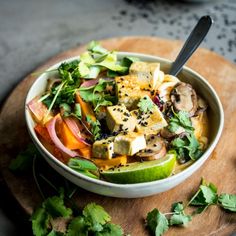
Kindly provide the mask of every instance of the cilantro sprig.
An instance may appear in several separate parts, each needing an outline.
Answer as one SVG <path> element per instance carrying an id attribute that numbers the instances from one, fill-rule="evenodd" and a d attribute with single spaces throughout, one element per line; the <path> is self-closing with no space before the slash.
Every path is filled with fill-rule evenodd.
<path id="1" fill-rule="evenodd" d="M 186 133 L 181 137 L 177 137 L 171 141 L 170 146 L 176 151 L 178 155 L 178 159 L 183 159 L 188 160 L 190 159 L 195 160 L 199 158 L 202 154 L 202 149 L 201 151 L 199 143 L 197 140 L 194 134 L 194 129 L 193 127 L 190 119 L 187 112 L 181 111 L 177 112 L 176 114 L 173 110 L 173 117 L 170 118 L 168 127 L 167 127 L 169 131 L 173 133 L 179 133 L 177 132 L 181 130 L 181 132 Z"/>
<path id="2" fill-rule="evenodd" d="M 81 235 L 79 236 L 97 235 L 104 236 L 102 235 L 111 236 L 115 235 L 120 236 L 124 235 L 121 226 L 110 223 L 111 219 L 110 215 L 105 211 L 103 207 L 94 203 L 90 203 L 83 208 L 82 214 L 76 214 L 70 207 L 66 206 L 64 199 L 64 195 L 62 194 L 59 196 L 53 196 L 48 198 L 42 203 L 40 207 L 35 210 L 31 217 L 33 234 L 36 236 L 46 236 L 55 235 L 70 236 Z"/>
<path id="3" fill-rule="evenodd" d="M 172 205 L 171 212 L 165 213 L 160 212 L 157 208 L 155 208 L 147 214 L 146 221 L 146 225 L 150 231 L 151 235 L 160 236 L 164 234 L 171 226 L 187 226 L 188 224 L 196 214 L 200 214 L 204 211 L 211 205 L 217 205 L 223 209 L 232 212 L 236 212 L 236 194 L 227 194 L 225 193 L 218 195 L 217 191 L 217 187 L 212 183 L 207 183 L 203 178 L 198 190 L 189 201 L 185 206 L 182 202 L 177 202 Z M 190 206 L 198 208 L 190 214 L 186 214 L 185 211 Z"/>

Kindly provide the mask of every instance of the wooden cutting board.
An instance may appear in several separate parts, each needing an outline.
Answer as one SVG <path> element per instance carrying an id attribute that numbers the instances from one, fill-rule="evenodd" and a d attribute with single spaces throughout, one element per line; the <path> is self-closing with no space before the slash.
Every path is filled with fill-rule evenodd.
<path id="1" fill-rule="evenodd" d="M 161 194 L 149 197 L 137 199 L 119 199 L 101 196 L 88 192 L 84 190 L 80 190 L 76 200 L 81 207 L 92 201 L 102 205 L 111 215 L 114 223 L 120 224 L 124 229 L 126 233 L 136 236 L 149 235 L 144 226 L 144 219 L 149 211 L 156 207 L 164 212 L 169 212 L 172 202 L 185 201 L 197 190 L 201 177 L 216 184 L 220 193 L 224 192 L 236 194 L 236 134 L 235 130 L 236 118 L 236 69 L 235 65 L 229 62 L 222 57 L 205 49 L 198 49 L 189 61 L 188 66 L 195 70 L 205 77 L 215 89 L 221 100 L 224 108 L 225 116 L 225 124 L 222 136 L 216 148 L 211 156 L 203 166 L 186 181 L 173 189 Z M 28 176 L 17 176 L 11 173 L 8 169 L 8 164 L 25 145 L 30 140 L 26 128 L 24 118 L 24 99 L 29 88 L 35 79 L 35 76 L 29 75 L 18 85 L 10 95 L 3 106 L 0 115 L 0 123 L 1 171 L 7 185 L 16 199 L 27 213 L 31 214 L 33 210 L 42 200 L 33 180 L 32 175 Z M 176 227 L 168 231 L 165 235 L 228 235 L 236 230 L 236 214 L 227 213 L 214 206 L 208 209 L 205 213 L 195 216 L 193 220 L 187 228 L 181 227 Z M 182 42 L 150 37 L 124 37 L 102 40 L 103 46 L 109 49 L 113 49 L 122 51 L 137 52 L 160 56 L 174 60 L 182 45 Z M 53 64 L 63 59 L 78 55 L 85 50 L 85 46 L 72 49 L 54 57 L 36 70 L 38 72 L 43 71 Z"/>

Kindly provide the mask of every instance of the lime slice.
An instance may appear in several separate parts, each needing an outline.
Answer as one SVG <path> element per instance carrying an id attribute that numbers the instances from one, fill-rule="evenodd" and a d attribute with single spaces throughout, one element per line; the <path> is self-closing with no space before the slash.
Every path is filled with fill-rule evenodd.
<path id="1" fill-rule="evenodd" d="M 172 154 L 168 154 L 164 157 L 157 160 L 141 162 L 136 162 L 128 164 L 124 166 L 118 167 L 103 171 L 101 171 L 101 176 L 106 180 L 110 182 L 126 184 L 132 183 L 136 183 L 147 182 L 162 179 L 167 177 L 171 175 L 176 163 L 176 155 L 171 153 Z"/>

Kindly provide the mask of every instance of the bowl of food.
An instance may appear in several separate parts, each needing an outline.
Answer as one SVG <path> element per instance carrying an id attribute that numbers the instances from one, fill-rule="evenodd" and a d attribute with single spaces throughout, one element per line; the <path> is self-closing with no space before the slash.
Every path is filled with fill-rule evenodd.
<path id="1" fill-rule="evenodd" d="M 143 197 L 166 191 L 182 182 L 200 168 L 210 155 L 219 140 L 223 128 L 224 116 L 221 103 L 216 93 L 210 84 L 201 76 L 186 66 L 177 77 L 167 74 L 171 65 L 170 61 L 159 57 L 136 53 L 122 52 L 111 52 L 103 48 L 96 42 L 91 42 L 86 51 L 77 57 L 67 59 L 52 66 L 37 78 L 29 90 L 25 102 L 25 115 L 28 131 L 34 143 L 50 166 L 63 176 L 75 184 L 89 191 L 106 196 L 128 198 Z"/>

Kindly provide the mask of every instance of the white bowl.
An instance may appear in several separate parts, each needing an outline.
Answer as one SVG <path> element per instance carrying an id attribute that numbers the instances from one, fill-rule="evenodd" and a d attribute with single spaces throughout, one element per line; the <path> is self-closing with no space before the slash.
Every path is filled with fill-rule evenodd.
<path id="1" fill-rule="evenodd" d="M 45 148 L 39 140 L 34 130 L 35 124 L 26 105 L 25 108 L 25 115 L 27 127 L 30 135 L 34 143 L 38 149 L 50 166 L 63 176 L 78 186 L 95 193 L 107 196 L 123 198 L 135 198 L 149 196 L 169 190 L 182 182 L 193 174 L 197 170 L 200 168 L 210 155 L 218 142 L 223 129 L 224 117 L 223 109 L 219 98 L 214 90 L 208 82 L 201 76 L 190 68 L 184 67 L 184 68 L 178 77 L 183 81 L 190 83 L 196 90 L 209 104 L 208 113 L 210 129 L 209 146 L 201 157 L 190 166 L 181 172 L 179 173 L 164 179 L 145 183 L 127 184 L 117 184 L 90 178 L 75 171 L 58 160 Z M 41 94 L 45 90 L 48 76 L 52 76 L 45 73 L 37 78 L 28 92 L 26 99 L 26 104 L 36 96 Z M 128 56 L 138 57 L 143 61 L 160 62 L 162 71 L 167 71 L 171 63 L 170 61 L 159 57 L 136 53 L 118 52 L 119 57 Z M 49 68 L 49 70 L 57 68 L 62 62 L 78 59 L 80 57 L 74 57 L 60 62 Z"/>

